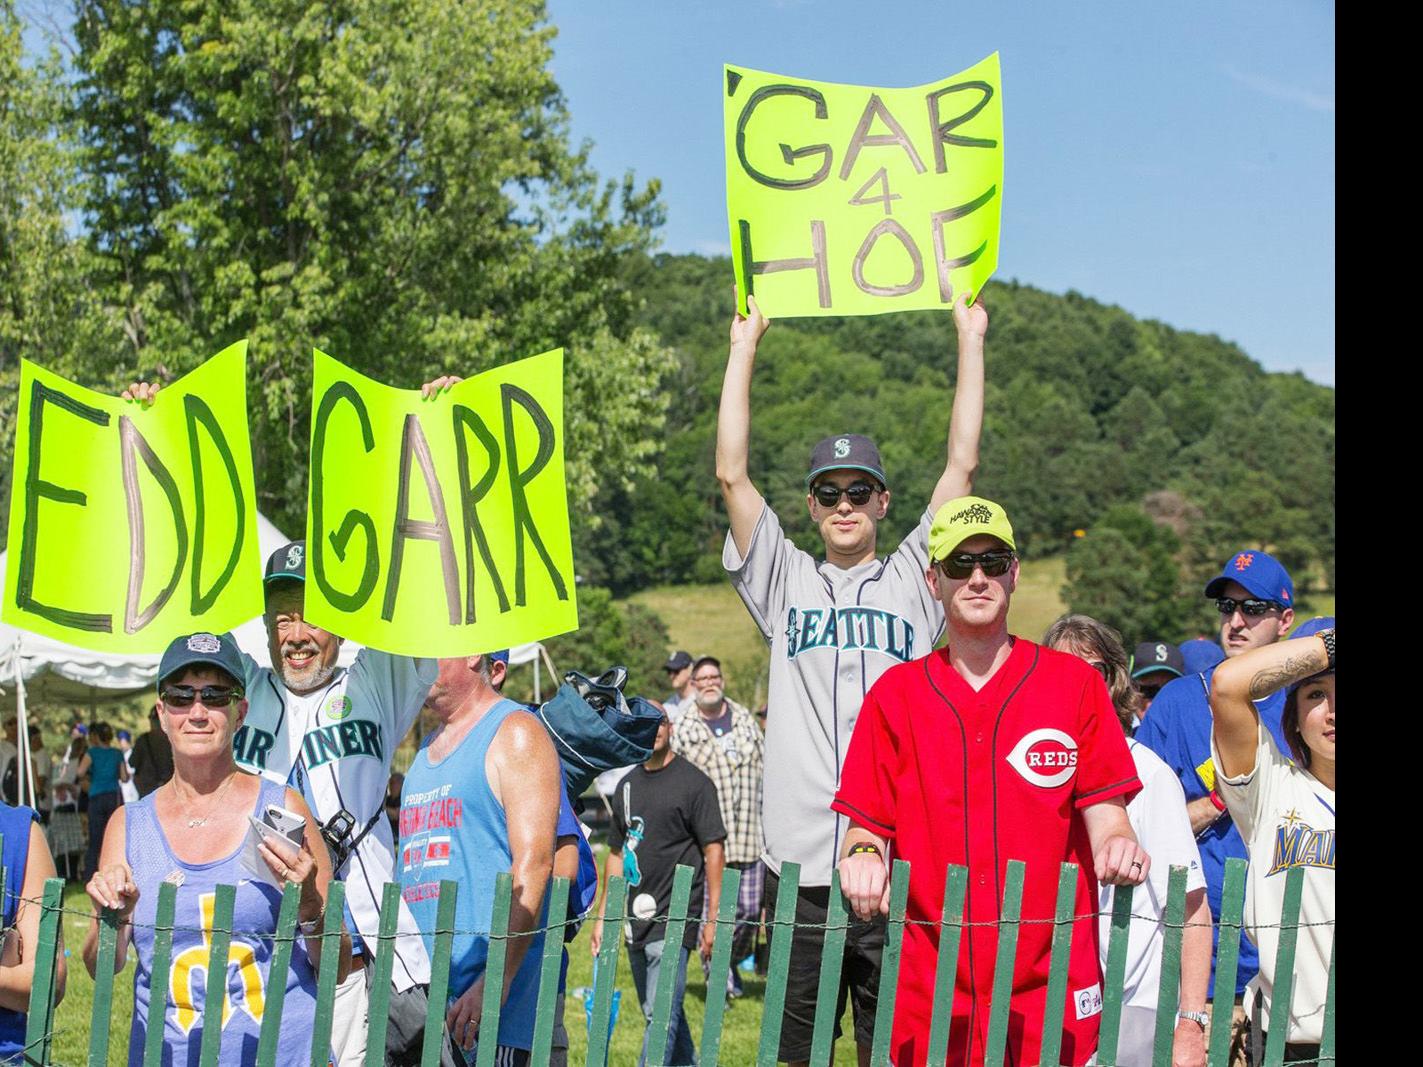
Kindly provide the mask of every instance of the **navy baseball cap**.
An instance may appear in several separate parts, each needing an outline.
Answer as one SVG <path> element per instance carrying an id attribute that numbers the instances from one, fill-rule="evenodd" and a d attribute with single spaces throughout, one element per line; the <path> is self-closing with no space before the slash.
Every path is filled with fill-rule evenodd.
<path id="1" fill-rule="evenodd" d="M 1176 645 L 1162 641 L 1140 642 L 1133 651 L 1131 677 L 1135 679 L 1155 672 L 1165 672 L 1177 677 L 1183 676 L 1185 668 L 1185 662 L 1180 649 Z"/>
<path id="2" fill-rule="evenodd" d="M 1224 566 L 1221 573 L 1206 585 L 1204 595 L 1210 598 L 1222 597 L 1227 582 L 1236 581 L 1255 597 L 1289 607 L 1293 606 L 1293 583 L 1286 569 L 1271 556 L 1260 550 L 1247 549 L 1236 553 Z"/>
<path id="3" fill-rule="evenodd" d="M 1302 623 L 1289 635 L 1290 639 L 1303 638 L 1315 635 L 1324 630 L 1335 628 L 1335 618 L 1331 616 L 1316 616 Z"/>
<path id="4" fill-rule="evenodd" d="M 305 581 L 305 540 L 297 540 L 289 543 L 276 551 L 268 558 L 264 571 L 264 586 L 270 586 L 273 582 L 285 580 Z"/>
<path id="5" fill-rule="evenodd" d="M 204 632 L 200 632 L 175 638 L 164 652 L 159 665 L 158 682 L 160 689 L 165 681 L 178 672 L 195 665 L 202 665 L 215 667 L 227 673 L 241 686 L 245 678 L 245 669 L 242 654 L 230 632 L 220 635 Z"/>
<path id="6" fill-rule="evenodd" d="M 1186 673 L 1199 674 L 1222 662 L 1225 654 L 1217 642 L 1202 638 L 1197 638 L 1184 642 L 1180 647 Z"/>
<path id="7" fill-rule="evenodd" d="M 828 471 L 847 469 L 863 471 L 871 475 L 883 486 L 888 487 L 879 450 L 870 438 L 857 434 L 843 434 L 825 438 L 816 444 L 812 450 L 806 484 L 808 488 L 817 476 Z"/>
<path id="8" fill-rule="evenodd" d="M 692 666 L 693 660 L 690 654 L 684 650 L 676 650 L 664 664 L 664 672 L 675 673 Z"/>

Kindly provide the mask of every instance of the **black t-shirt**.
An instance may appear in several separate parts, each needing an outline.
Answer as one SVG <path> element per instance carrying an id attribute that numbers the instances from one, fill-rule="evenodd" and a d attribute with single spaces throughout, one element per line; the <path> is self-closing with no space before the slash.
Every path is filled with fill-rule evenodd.
<path id="1" fill-rule="evenodd" d="M 665 938 L 665 921 L 653 922 L 652 917 L 668 915 L 676 865 L 685 864 L 695 871 L 684 943 L 689 949 L 696 947 L 705 885 L 705 874 L 702 847 L 726 838 L 715 786 L 703 772 L 683 758 L 675 758 L 654 773 L 636 766 L 619 783 L 613 795 L 613 818 L 609 847 L 623 852 L 624 876 L 628 882 L 629 943 L 636 946 Z"/>

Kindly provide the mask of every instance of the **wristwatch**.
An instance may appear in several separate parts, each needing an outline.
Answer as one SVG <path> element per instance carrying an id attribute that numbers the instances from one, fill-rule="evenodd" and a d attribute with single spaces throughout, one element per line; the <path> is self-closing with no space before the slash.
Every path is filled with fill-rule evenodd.
<path id="1" fill-rule="evenodd" d="M 1319 635 L 1324 644 L 1327 654 L 1328 670 L 1334 670 L 1336 661 L 1335 650 L 1335 628 L 1330 628 L 1319 632 Z"/>
<path id="2" fill-rule="evenodd" d="M 1203 1032 L 1206 1030 L 1209 1022 L 1209 1017 L 1207 1013 L 1203 1011 L 1179 1011 L 1177 1014 L 1178 1021 L 1184 1019 L 1192 1021 L 1196 1023 L 1201 1027 Z"/>

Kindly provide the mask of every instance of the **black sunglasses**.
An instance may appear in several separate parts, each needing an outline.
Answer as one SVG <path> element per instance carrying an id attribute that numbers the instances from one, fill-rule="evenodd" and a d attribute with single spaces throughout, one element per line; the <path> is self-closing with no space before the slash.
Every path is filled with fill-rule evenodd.
<path id="1" fill-rule="evenodd" d="M 1273 610 L 1284 610 L 1281 606 L 1271 601 L 1253 598 L 1238 600 L 1228 597 L 1218 597 L 1216 601 L 1216 606 L 1219 613 L 1224 616 L 1233 615 L 1238 608 L 1244 615 L 1255 617 L 1266 615 Z"/>
<path id="2" fill-rule="evenodd" d="M 955 553 L 937 562 L 936 565 L 946 577 L 954 579 L 965 579 L 971 577 L 975 567 L 981 567 L 985 576 L 992 577 L 1002 576 L 1008 572 L 1015 557 L 1011 550 L 997 549 L 979 553 Z"/>
<path id="3" fill-rule="evenodd" d="M 1137 688 L 1141 695 L 1153 701 L 1164 687 L 1164 683 L 1157 685 L 1149 685 L 1138 682 Z"/>
<path id="4" fill-rule="evenodd" d="M 203 686 L 199 691 L 188 685 L 172 685 L 164 688 L 160 694 L 161 698 L 166 705 L 177 708 L 188 708 L 199 698 L 205 707 L 214 708 L 227 707 L 232 701 L 242 699 L 244 695 L 243 689 L 214 686 Z"/>
<path id="5" fill-rule="evenodd" d="M 838 506 L 842 495 L 847 496 L 852 505 L 861 506 L 868 503 L 874 493 L 882 491 L 879 487 L 863 481 L 857 481 L 843 488 L 832 483 L 820 483 L 811 488 L 811 493 L 822 507 L 831 508 Z"/>

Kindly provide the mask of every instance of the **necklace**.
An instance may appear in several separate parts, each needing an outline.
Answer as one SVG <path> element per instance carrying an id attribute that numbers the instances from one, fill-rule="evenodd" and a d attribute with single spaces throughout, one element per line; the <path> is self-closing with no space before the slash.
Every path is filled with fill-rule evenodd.
<path id="1" fill-rule="evenodd" d="M 187 827 L 192 828 L 197 828 L 206 824 L 219 808 L 221 800 L 227 789 L 236 777 L 236 772 L 233 772 L 216 795 L 213 803 L 206 815 L 200 818 L 187 818 Z"/>

